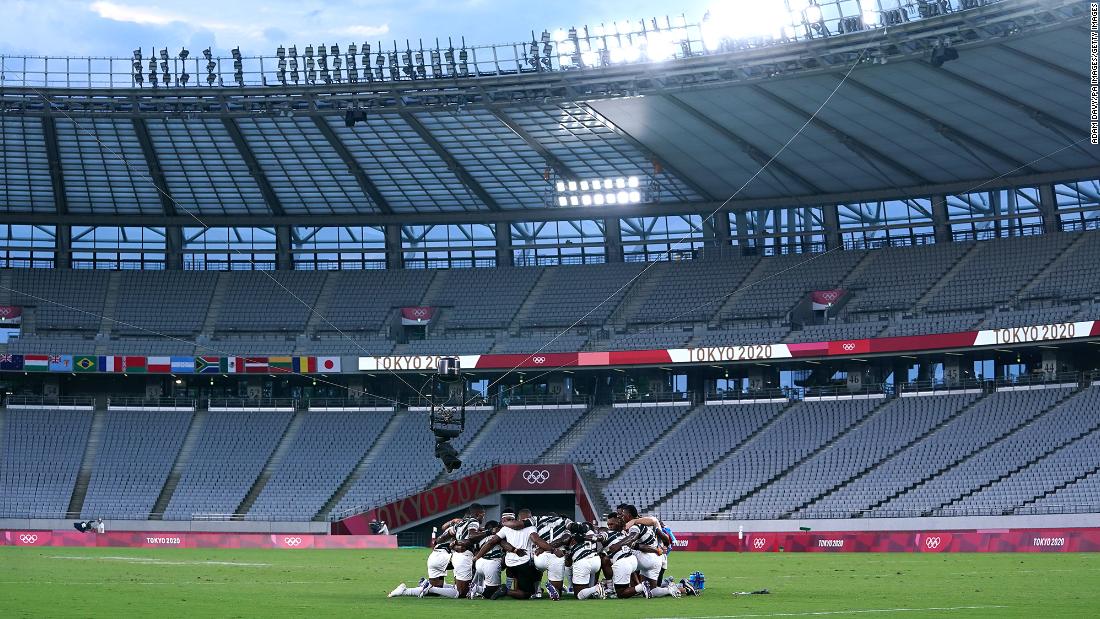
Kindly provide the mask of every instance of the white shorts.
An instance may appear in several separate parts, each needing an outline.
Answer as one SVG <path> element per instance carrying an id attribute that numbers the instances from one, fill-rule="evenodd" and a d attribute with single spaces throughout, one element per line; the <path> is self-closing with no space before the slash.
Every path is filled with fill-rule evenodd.
<path id="1" fill-rule="evenodd" d="M 668 566 L 669 557 L 669 553 L 666 551 L 662 556 L 662 568 L 666 570 L 667 570 Z"/>
<path id="2" fill-rule="evenodd" d="M 594 555 L 580 560 L 573 563 L 571 580 L 574 588 L 590 586 L 594 580 L 598 580 L 598 575 L 602 566 L 602 561 L 598 555 Z"/>
<path id="3" fill-rule="evenodd" d="M 538 570 L 547 572 L 547 578 L 551 581 L 562 581 L 564 577 L 564 557 L 558 557 L 554 554 L 549 552 L 544 552 L 534 557 L 534 565 Z"/>
<path id="4" fill-rule="evenodd" d="M 502 559 L 491 559 L 481 558 L 476 561 L 476 572 L 483 577 L 485 586 L 499 586 L 501 583 Z"/>
<path id="5" fill-rule="evenodd" d="M 637 570 L 642 577 L 648 580 L 655 581 L 659 578 L 661 570 L 663 566 L 662 556 L 635 550 L 634 555 L 637 561 Z"/>
<path id="6" fill-rule="evenodd" d="M 454 574 L 454 580 L 459 581 L 468 582 L 473 580 L 474 572 L 474 555 L 472 551 L 460 552 L 451 553 L 451 562 Z"/>
<path id="7" fill-rule="evenodd" d="M 613 562 L 613 583 L 617 586 L 629 585 L 632 574 L 638 570 L 638 565 L 637 560 L 632 554 Z"/>
<path id="8" fill-rule="evenodd" d="M 433 550 L 428 557 L 427 563 L 428 579 L 445 578 L 448 566 L 451 561 L 451 553 L 444 550 Z"/>

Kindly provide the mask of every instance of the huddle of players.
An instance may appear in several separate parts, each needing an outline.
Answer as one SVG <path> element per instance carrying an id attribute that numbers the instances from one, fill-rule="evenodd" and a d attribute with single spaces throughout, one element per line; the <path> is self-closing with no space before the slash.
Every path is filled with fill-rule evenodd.
<path id="1" fill-rule="evenodd" d="M 599 575 L 610 581 L 617 598 L 698 595 L 697 591 L 683 579 L 676 583 L 664 580 L 672 537 L 656 518 L 639 516 L 635 506 L 622 504 L 606 516 L 605 527 L 574 521 L 559 515 L 533 516 L 529 510 L 504 510 L 499 521 L 484 522 L 484 508 L 474 503 L 463 517 L 446 523 L 427 561 L 428 575 L 416 588 L 401 583 L 388 597 L 402 596 L 499 599 L 505 597 L 527 600 L 539 593 L 543 572 L 547 575 L 546 593 L 551 600 L 561 599 L 567 567 L 571 572 L 571 581 L 576 599 L 607 598 L 608 592 Z M 449 566 L 454 571 L 454 585 L 447 585 L 443 581 Z M 502 584 L 502 568 L 513 581 L 512 587 Z"/>

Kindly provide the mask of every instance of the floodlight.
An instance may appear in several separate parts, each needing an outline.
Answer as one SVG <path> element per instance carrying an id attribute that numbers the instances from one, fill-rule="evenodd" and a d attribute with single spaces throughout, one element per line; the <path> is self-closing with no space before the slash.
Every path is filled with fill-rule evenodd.
<path id="1" fill-rule="evenodd" d="M 576 46 L 573 41 L 569 40 L 559 42 L 558 47 L 558 54 L 561 56 L 567 56 L 571 55 L 576 52 Z"/>
<path id="2" fill-rule="evenodd" d="M 140 59 L 133 61 L 133 68 L 135 72 L 141 72 L 143 68 L 143 65 Z"/>
<path id="3" fill-rule="evenodd" d="M 597 193 L 592 196 L 593 201 L 594 205 L 600 206 L 604 204 L 604 195 Z"/>
<path id="4" fill-rule="evenodd" d="M 581 196 L 581 202 L 583 206 L 587 206 L 591 205 L 592 201 L 592 196 L 589 194 L 585 194 Z"/>
<path id="5" fill-rule="evenodd" d="M 618 203 L 623 204 L 627 203 L 629 197 L 626 191 L 621 191 L 616 193 L 616 199 Z"/>
<path id="6" fill-rule="evenodd" d="M 559 42 L 559 43 L 567 40 L 567 36 L 566 32 L 562 29 L 557 29 L 554 33 L 553 40 Z"/>
<path id="7" fill-rule="evenodd" d="M 612 193 L 608 193 L 604 195 L 605 202 L 608 204 L 616 204 L 617 200 L 616 194 Z"/>
<path id="8" fill-rule="evenodd" d="M 179 83 L 184 86 L 186 86 L 190 78 L 189 74 L 185 72 L 184 72 L 180 74 L 179 79 Z"/>
<path id="9" fill-rule="evenodd" d="M 178 55 L 179 59 L 185 61 L 189 56 L 189 51 L 185 48 L 181 48 L 181 50 Z"/>
<path id="10" fill-rule="evenodd" d="M 568 205 L 568 198 L 565 196 L 560 196 L 558 200 L 558 204 L 563 207 Z"/>
<path id="11" fill-rule="evenodd" d="M 581 54 L 582 61 L 585 67 L 594 67 L 598 66 L 600 56 L 598 52 L 594 51 L 586 51 Z"/>
<path id="12" fill-rule="evenodd" d="M 582 180 L 579 184 L 579 189 L 582 191 L 588 191 L 589 189 L 589 182 L 586 180 Z"/>
<path id="13" fill-rule="evenodd" d="M 822 19 L 822 13 L 820 7 L 816 4 L 812 3 L 804 9 L 803 14 L 806 21 L 811 24 L 820 22 Z"/>
<path id="14" fill-rule="evenodd" d="M 630 176 L 627 180 L 627 186 L 632 188 L 636 188 L 640 186 L 639 180 L 637 176 Z"/>
<path id="15" fill-rule="evenodd" d="M 556 182 L 556 189 L 558 193 L 563 192 L 566 190 L 566 186 L 564 182 L 560 180 Z"/>
<path id="16" fill-rule="evenodd" d="M 869 27 L 874 27 L 878 25 L 880 20 L 880 14 L 876 11 L 870 10 L 866 10 L 862 16 L 862 20 L 865 25 Z"/>
<path id="17" fill-rule="evenodd" d="M 284 59 L 286 55 L 286 51 L 284 47 L 281 45 L 277 48 L 276 52 L 276 56 L 280 59 Z"/>
<path id="18" fill-rule="evenodd" d="M 570 204 L 573 206 L 578 206 L 579 204 L 579 197 L 577 196 L 574 196 L 570 197 Z"/>
<path id="19" fill-rule="evenodd" d="M 626 187 L 626 179 L 621 177 L 616 179 L 615 180 L 615 185 L 616 187 L 621 189 L 625 187 Z"/>
<path id="20" fill-rule="evenodd" d="M 133 58 L 138 61 L 142 61 L 142 52 L 140 48 L 133 50 Z"/>
<path id="21" fill-rule="evenodd" d="M 629 201 L 633 203 L 637 203 L 641 201 L 641 195 L 639 191 L 636 190 L 629 192 Z"/>
<path id="22" fill-rule="evenodd" d="M 331 56 L 339 56 L 339 49 L 338 45 L 333 44 L 335 45 L 330 46 L 329 51 Z"/>
<path id="23" fill-rule="evenodd" d="M 568 184 L 568 189 L 570 192 L 574 192 L 578 190 L 578 183 L 575 181 L 569 181 Z"/>
<path id="24" fill-rule="evenodd" d="M 167 61 L 169 57 L 168 52 L 166 48 L 162 48 L 160 52 L 160 56 L 163 61 Z"/>
<path id="25" fill-rule="evenodd" d="M 459 70 L 462 75 L 469 75 L 468 54 L 466 49 L 462 48 L 459 53 Z"/>
<path id="26" fill-rule="evenodd" d="M 234 59 L 239 60 L 241 59 L 241 54 L 239 48 L 240 47 L 236 47 L 231 50 L 231 54 Z"/>

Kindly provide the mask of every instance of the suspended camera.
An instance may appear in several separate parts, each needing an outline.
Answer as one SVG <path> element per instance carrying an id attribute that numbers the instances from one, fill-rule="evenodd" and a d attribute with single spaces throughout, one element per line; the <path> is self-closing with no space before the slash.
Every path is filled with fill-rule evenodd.
<path id="1" fill-rule="evenodd" d="M 446 472 L 450 473 L 459 468 L 462 463 L 454 446 L 450 444 L 450 440 L 459 436 L 463 432 L 465 423 L 466 383 L 461 373 L 458 357 L 439 357 L 436 374 L 431 378 L 430 401 L 431 405 L 430 426 L 436 442 L 434 454 L 442 463 Z"/>

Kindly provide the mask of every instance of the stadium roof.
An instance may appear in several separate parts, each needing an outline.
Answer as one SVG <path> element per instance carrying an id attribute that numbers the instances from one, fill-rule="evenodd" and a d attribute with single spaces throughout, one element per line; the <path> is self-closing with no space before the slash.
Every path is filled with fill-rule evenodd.
<path id="1" fill-rule="evenodd" d="M 603 218 L 610 208 L 557 207 L 554 181 L 638 176 L 647 190 L 644 204 L 617 205 L 614 214 L 624 216 L 709 212 L 733 194 L 732 208 L 764 208 L 867 201 L 1092 177 L 1100 175 L 1100 152 L 1088 145 L 1088 31 L 1082 3 L 1010 0 L 888 29 L 644 65 L 569 72 L 371 86 L 358 93 L 345 86 L 139 90 L 8 87 L 0 100 L 0 210 L 9 222 L 187 224 L 192 211 L 211 223 L 261 217 L 265 222 L 398 223 Z M 949 39 L 960 57 L 937 66 L 930 62 L 930 49 Z M 365 119 L 347 128 L 344 113 L 353 106 L 366 111 Z"/>

